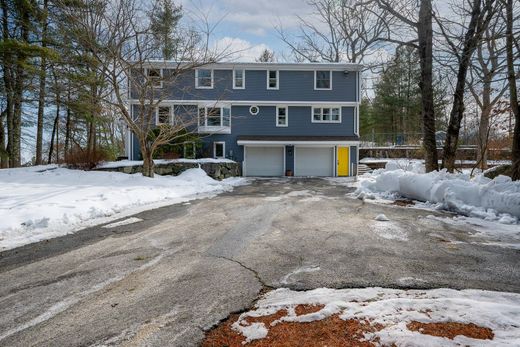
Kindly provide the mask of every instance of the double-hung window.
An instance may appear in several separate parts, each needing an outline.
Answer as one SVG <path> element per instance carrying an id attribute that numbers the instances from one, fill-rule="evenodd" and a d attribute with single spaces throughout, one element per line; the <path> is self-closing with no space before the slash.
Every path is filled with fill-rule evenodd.
<path id="1" fill-rule="evenodd" d="M 288 107 L 284 106 L 277 106 L 276 109 L 276 126 L 279 127 L 287 127 L 288 125 Z"/>
<path id="2" fill-rule="evenodd" d="M 312 122 L 317 123 L 341 123 L 341 107 L 313 107 L 312 118 Z"/>
<path id="3" fill-rule="evenodd" d="M 156 110 L 156 125 L 168 124 L 172 124 L 172 116 L 171 107 L 169 106 L 158 106 Z"/>
<path id="4" fill-rule="evenodd" d="M 277 70 L 268 70 L 267 73 L 267 89 L 279 89 L 279 71 Z"/>
<path id="5" fill-rule="evenodd" d="M 233 70 L 233 89 L 245 89 L 245 70 Z"/>
<path id="6" fill-rule="evenodd" d="M 162 76 L 163 72 L 162 69 L 156 68 L 147 68 L 146 71 L 146 77 L 149 82 L 155 88 L 162 88 L 163 86 L 163 81 Z"/>
<path id="7" fill-rule="evenodd" d="M 331 71 L 325 70 L 319 70 L 314 72 L 314 77 L 315 86 L 314 86 L 316 90 L 331 90 L 332 88 L 332 75 Z"/>
<path id="8" fill-rule="evenodd" d="M 196 88 L 201 89 L 212 89 L 213 87 L 213 70 L 211 69 L 196 69 L 195 72 L 195 84 Z"/>
<path id="9" fill-rule="evenodd" d="M 199 107 L 199 132 L 210 132 L 222 130 L 229 129 L 230 125 L 231 117 L 231 106 L 224 106 L 218 107 L 208 106 L 206 107 Z"/>

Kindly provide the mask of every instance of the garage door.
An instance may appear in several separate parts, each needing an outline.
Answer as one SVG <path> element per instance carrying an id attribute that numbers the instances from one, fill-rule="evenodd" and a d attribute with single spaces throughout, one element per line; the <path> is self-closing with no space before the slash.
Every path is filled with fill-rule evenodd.
<path id="1" fill-rule="evenodd" d="M 246 147 L 245 152 L 245 175 L 250 176 L 284 176 L 284 147 Z"/>
<path id="2" fill-rule="evenodd" d="M 294 174 L 297 176 L 322 176 L 329 177 L 334 175 L 333 167 L 334 161 L 334 148 L 314 147 L 295 147 L 295 170 Z"/>

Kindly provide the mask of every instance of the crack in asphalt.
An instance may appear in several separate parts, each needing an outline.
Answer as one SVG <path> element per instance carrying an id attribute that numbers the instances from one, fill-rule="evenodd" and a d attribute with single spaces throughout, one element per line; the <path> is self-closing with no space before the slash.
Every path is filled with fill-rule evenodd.
<path id="1" fill-rule="evenodd" d="M 264 287 L 270 289 L 275 289 L 275 287 L 267 284 L 264 281 L 260 276 L 258 272 L 252 268 L 251 268 L 239 261 L 225 256 L 222 256 L 211 254 L 208 255 L 211 257 L 222 259 L 238 264 L 238 265 L 252 273 L 259 283 Z"/>

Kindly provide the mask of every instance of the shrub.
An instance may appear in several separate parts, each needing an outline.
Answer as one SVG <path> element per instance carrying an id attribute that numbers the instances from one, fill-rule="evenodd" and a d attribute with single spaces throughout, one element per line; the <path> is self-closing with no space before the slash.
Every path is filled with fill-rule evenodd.
<path id="1" fill-rule="evenodd" d="M 96 167 L 100 162 L 106 161 L 113 160 L 113 153 L 105 149 L 97 149 L 94 151 L 89 153 L 88 151 L 79 147 L 77 147 L 70 150 L 65 156 L 65 162 L 68 167 L 76 169 L 86 170 L 90 170 Z"/>

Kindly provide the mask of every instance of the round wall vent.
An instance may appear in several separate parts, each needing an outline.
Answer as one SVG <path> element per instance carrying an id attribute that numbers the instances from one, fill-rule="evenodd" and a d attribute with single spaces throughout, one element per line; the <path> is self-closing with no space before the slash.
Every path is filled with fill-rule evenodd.
<path id="1" fill-rule="evenodd" d="M 252 116 L 253 115 L 257 115 L 259 112 L 259 107 L 255 105 L 254 105 L 249 108 L 249 111 Z"/>

